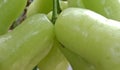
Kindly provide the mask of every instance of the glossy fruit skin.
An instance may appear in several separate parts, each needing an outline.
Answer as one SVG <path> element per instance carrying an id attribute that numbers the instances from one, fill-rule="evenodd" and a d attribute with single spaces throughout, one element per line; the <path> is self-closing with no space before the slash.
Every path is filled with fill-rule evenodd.
<path id="1" fill-rule="evenodd" d="M 48 13 L 52 10 L 53 6 L 53 0 L 34 0 L 28 8 L 27 14 L 27 18 L 28 17 L 37 13 L 43 13 L 47 14 Z"/>
<path id="2" fill-rule="evenodd" d="M 99 13 L 104 16 L 111 19 L 118 20 L 120 21 L 120 11 L 119 13 L 120 9 L 120 6 L 119 8 L 120 4 L 119 0 L 83 0 L 84 4 L 87 9 L 90 9 L 97 12 L 98 13 Z"/>
<path id="3" fill-rule="evenodd" d="M 75 7 L 79 7 L 79 6 L 82 2 L 84 6 L 84 8 L 92 10 L 108 18 L 120 21 L 120 11 L 119 13 L 120 9 L 120 6 L 119 8 L 120 4 L 119 0 L 70 0 L 71 2 L 70 1 L 71 6 L 74 6 L 75 4 Z M 68 1 L 69 3 L 69 0 Z"/>
<path id="4" fill-rule="evenodd" d="M 60 1 L 60 6 L 62 10 L 63 10 L 67 8 L 68 8 L 68 1 Z"/>
<path id="5" fill-rule="evenodd" d="M 74 7 L 85 8 L 84 4 L 82 0 L 68 0 L 68 6 L 70 7 Z"/>
<path id="6" fill-rule="evenodd" d="M 106 18 L 89 10 L 83 9 L 74 8 L 70 8 L 65 10 L 59 15 L 59 16 L 56 22 L 55 27 L 55 31 L 57 38 L 65 47 L 78 54 L 90 63 L 94 65 L 97 70 L 120 70 L 120 54 L 119 56 L 120 50 L 120 42 L 119 44 L 120 38 L 120 22 L 115 21 L 113 20 L 109 20 Z"/>
<path id="7" fill-rule="evenodd" d="M 61 51 L 70 63 L 70 65 L 71 65 L 73 70 L 96 70 L 93 65 L 89 63 L 85 60 L 79 55 L 66 48 L 66 47 L 61 46 L 59 47 Z"/>
<path id="8" fill-rule="evenodd" d="M 5 34 L 6 33 L 13 22 L 14 21 L 21 15 L 26 5 L 27 1 L 28 0 L 0 0 L 0 35 Z"/>
<path id="9" fill-rule="evenodd" d="M 42 60 L 40 62 L 38 65 L 39 69 L 42 70 L 68 70 L 69 64 L 67 60 L 60 50 L 59 51 L 59 46 L 61 46 L 55 39 L 54 44 L 51 50 L 47 56 Z"/>
<path id="10" fill-rule="evenodd" d="M 48 19 L 46 16 L 46 15 L 41 14 L 37 14 L 37 15 L 32 16 L 27 19 L 21 24 L 14 29 L 13 31 L 6 34 L 0 37 L 0 70 L 32 70 L 39 62 L 41 60 L 47 55 L 51 48 L 53 44 L 54 33 L 53 30 L 53 25 Z"/>

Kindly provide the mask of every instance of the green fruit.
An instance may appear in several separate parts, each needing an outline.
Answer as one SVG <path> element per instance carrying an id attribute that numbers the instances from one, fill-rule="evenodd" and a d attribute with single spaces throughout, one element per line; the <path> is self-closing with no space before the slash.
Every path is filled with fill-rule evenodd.
<path id="1" fill-rule="evenodd" d="M 92 10 L 108 18 L 120 21 L 120 11 L 119 13 L 120 9 L 120 6 L 119 8 L 120 4 L 120 1 L 118 0 L 68 0 L 68 1 L 70 5 L 71 6 L 80 7 L 81 9 L 81 3 L 83 3 L 82 6 L 83 4 L 85 8 L 88 9 Z"/>
<path id="2" fill-rule="evenodd" d="M 60 1 L 60 6 L 62 10 L 63 10 L 67 8 L 68 8 L 68 1 Z"/>
<path id="3" fill-rule="evenodd" d="M 64 47 L 61 46 L 59 47 L 61 51 L 65 56 L 70 63 L 72 67 L 73 70 L 95 70 L 94 66 L 93 65 L 89 63 L 80 56 L 79 55 Z"/>
<path id="4" fill-rule="evenodd" d="M 4 34 L 8 32 L 9 28 L 13 22 L 14 21 L 21 15 L 25 7 L 27 0 L 0 0 L 0 35 Z"/>
<path id="5" fill-rule="evenodd" d="M 55 26 L 55 30 L 57 38 L 65 47 L 76 53 L 85 59 L 85 60 L 94 65 L 97 70 L 120 70 L 120 42 L 120 22 L 114 21 L 115 20 L 110 20 L 96 13 L 89 10 L 76 8 L 71 8 L 64 10 L 59 16 L 56 22 Z"/>
<path id="6" fill-rule="evenodd" d="M 50 11 L 47 15 L 48 19 L 51 20 L 52 20 L 52 17 L 53 11 Z"/>
<path id="7" fill-rule="evenodd" d="M 40 62 L 38 65 L 39 69 L 42 70 L 68 70 L 69 63 L 68 62 L 62 53 L 59 49 L 58 47 L 61 45 L 56 41 L 55 41 L 51 51 L 50 52 L 45 58 L 41 61 Z"/>
<path id="8" fill-rule="evenodd" d="M 28 17 L 37 13 L 43 13 L 47 14 L 48 13 L 52 10 L 53 6 L 53 0 L 34 0 L 28 8 L 27 13 L 27 17 Z"/>
<path id="9" fill-rule="evenodd" d="M 68 6 L 71 7 L 77 7 L 84 8 L 84 4 L 82 0 L 68 0 Z"/>
<path id="10" fill-rule="evenodd" d="M 39 14 L 32 16 L 24 21 L 23 23 L 16 27 L 13 31 L 6 34 L 2 36 L 0 36 L 0 70 L 32 70 L 40 61 L 41 60 L 47 55 L 51 48 L 53 44 L 54 33 L 53 32 L 53 26 L 51 22 L 50 22 L 46 16 L 47 15 L 42 15 Z"/>

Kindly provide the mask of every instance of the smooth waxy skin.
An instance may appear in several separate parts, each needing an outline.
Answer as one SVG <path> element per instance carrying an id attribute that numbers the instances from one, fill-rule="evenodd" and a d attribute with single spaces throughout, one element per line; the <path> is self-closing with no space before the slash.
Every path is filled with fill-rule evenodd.
<path id="1" fill-rule="evenodd" d="M 86 8 L 94 11 L 108 18 L 120 21 L 120 11 L 119 13 L 120 9 L 120 6 L 119 8 L 120 4 L 120 1 L 118 0 L 82 0 L 82 3 L 81 0 L 70 0 L 71 2 L 70 1 L 71 6 L 74 6 L 75 3 L 76 7 L 79 7 L 80 4 L 83 3 L 85 7 Z"/>
<path id="2" fill-rule="evenodd" d="M 68 0 L 68 6 L 71 7 L 77 7 L 84 8 L 84 4 L 83 4 L 82 0 Z"/>
<path id="3" fill-rule="evenodd" d="M 0 35 L 1 35 L 7 32 L 13 21 L 15 21 L 22 13 L 25 7 L 27 0 L 0 0 Z"/>
<path id="4" fill-rule="evenodd" d="M 47 14 L 48 13 L 52 10 L 53 6 L 53 0 L 34 0 L 28 8 L 27 14 L 27 18 L 28 17 L 37 13 L 43 13 Z"/>
<path id="5" fill-rule="evenodd" d="M 20 25 L 13 30 L 13 31 L 6 34 L 0 37 L 0 70 L 32 70 L 39 62 L 41 60 L 47 55 L 51 48 L 53 44 L 53 38 L 54 36 L 53 31 L 53 27 L 52 23 L 48 20 L 46 16 L 44 15 L 36 14 L 38 15 L 35 15 L 27 19 Z"/>
<path id="6" fill-rule="evenodd" d="M 63 10 L 67 8 L 68 8 L 68 1 L 60 1 L 60 6 L 62 10 Z"/>
<path id="7" fill-rule="evenodd" d="M 47 56 L 38 64 L 39 69 L 42 70 L 68 70 L 69 64 L 67 60 L 60 50 L 59 51 L 59 46 L 62 46 L 55 40 L 54 44 L 51 50 Z"/>
<path id="8" fill-rule="evenodd" d="M 100 15 L 88 10 L 75 8 L 69 8 L 71 9 L 67 9 L 61 13 L 56 22 L 55 26 L 55 30 L 57 38 L 65 47 L 69 49 L 78 54 L 90 63 L 94 65 L 96 69 L 97 70 L 120 70 L 120 42 L 120 22 L 115 21 L 113 20 L 109 20 L 106 18 Z"/>
<path id="9" fill-rule="evenodd" d="M 64 47 L 61 46 L 59 47 L 61 51 L 65 56 L 70 63 L 72 67 L 73 70 L 95 70 L 94 66 L 93 65 L 89 63 L 77 54 L 68 49 Z"/>

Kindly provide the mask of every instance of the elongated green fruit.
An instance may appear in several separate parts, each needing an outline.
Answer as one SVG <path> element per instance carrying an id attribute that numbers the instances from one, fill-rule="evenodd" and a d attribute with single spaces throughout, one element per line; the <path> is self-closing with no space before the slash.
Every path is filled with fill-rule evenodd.
<path id="1" fill-rule="evenodd" d="M 52 10 L 53 6 L 53 0 L 34 0 L 28 8 L 27 14 L 27 18 L 28 17 L 37 13 L 43 13 L 47 14 L 48 13 Z"/>
<path id="2" fill-rule="evenodd" d="M 53 44 L 53 38 L 54 36 L 53 31 L 53 27 L 52 23 L 48 20 L 46 16 L 42 14 L 43 15 L 38 14 L 36 15 L 35 15 L 25 20 L 22 24 L 17 27 L 11 32 L 8 33 L 0 37 L 0 70 L 32 70 L 39 62 L 41 60 L 47 55 L 51 48 Z"/>
<path id="3" fill-rule="evenodd" d="M 120 21 L 120 11 L 119 13 L 120 9 L 119 5 L 120 7 L 120 1 L 118 0 L 83 0 L 84 4 L 87 9 L 90 9 L 98 13 L 99 13 L 104 16 L 111 19 L 118 20 Z"/>
<path id="4" fill-rule="evenodd" d="M 17 19 L 22 13 L 25 7 L 27 0 L 0 0 L 0 35 L 1 35 L 7 32 L 13 21 Z"/>
<path id="5" fill-rule="evenodd" d="M 81 55 L 79 55 L 64 47 L 61 46 L 59 47 L 61 51 L 65 56 L 70 63 L 72 67 L 73 70 L 95 70 L 94 66 L 93 65 L 89 63 L 81 57 L 79 56 Z"/>
<path id="6" fill-rule="evenodd" d="M 58 47 L 61 45 L 56 41 L 55 41 L 51 51 L 50 52 L 39 64 L 38 66 L 40 70 L 68 70 L 69 64 L 67 60 L 60 50 L 59 49 Z"/>
<path id="7" fill-rule="evenodd" d="M 78 54 L 90 63 L 94 65 L 97 70 L 120 70 L 120 42 L 120 22 L 115 21 L 113 20 L 109 20 L 106 18 L 100 15 L 88 10 L 84 9 L 73 8 L 69 8 L 62 12 L 58 18 L 55 25 L 55 30 L 57 38 L 65 47 L 69 49 Z"/>
<path id="8" fill-rule="evenodd" d="M 84 8 L 84 5 L 82 0 L 68 0 L 68 6 L 71 7 L 77 7 Z"/>

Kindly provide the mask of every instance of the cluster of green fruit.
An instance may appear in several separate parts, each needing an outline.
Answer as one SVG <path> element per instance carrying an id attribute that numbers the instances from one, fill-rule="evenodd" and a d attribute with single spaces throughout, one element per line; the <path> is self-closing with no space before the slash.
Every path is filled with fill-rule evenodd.
<path id="1" fill-rule="evenodd" d="M 27 3 L 27 0 L 0 0 L 0 54 L 0 70 L 33 70 L 33 68 L 36 67 L 34 70 L 40 69 L 41 70 L 68 70 L 68 68 L 71 64 L 72 69 L 75 70 L 120 70 L 120 16 L 120 6 L 119 8 L 120 3 L 119 0 L 69 0 L 65 1 L 59 0 L 33 0 L 33 1 L 28 8 L 28 10 L 26 14 L 26 19 L 19 25 L 10 32 L 8 32 L 10 27 L 11 26 L 13 21 L 17 19 L 23 11 Z M 60 6 L 61 10 L 58 14 L 59 3 L 57 3 L 60 2 Z M 55 24 L 50 20 L 55 20 Z M 55 18 L 53 17 L 58 16 Z"/>

